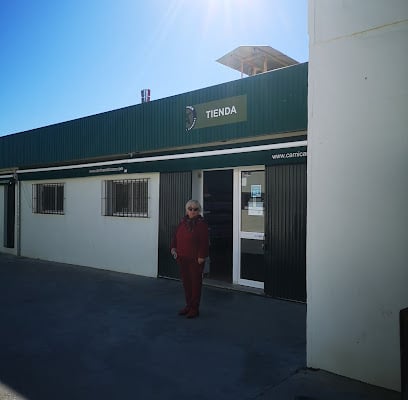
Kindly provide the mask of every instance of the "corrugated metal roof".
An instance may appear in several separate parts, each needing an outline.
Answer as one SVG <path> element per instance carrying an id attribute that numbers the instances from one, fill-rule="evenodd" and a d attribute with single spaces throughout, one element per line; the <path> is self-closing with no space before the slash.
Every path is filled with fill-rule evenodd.
<path id="1" fill-rule="evenodd" d="M 77 162 L 94 159 L 106 159 L 125 156 L 131 153 L 142 153 L 178 147 L 184 147 L 245 138 L 249 139 L 259 136 L 287 132 L 304 131 L 307 127 L 307 78 L 308 64 L 304 63 L 238 80 L 166 98 L 82 118 L 7 136 L 0 137 L 0 168 L 25 167 Z M 185 124 L 186 106 L 205 103 L 240 95 L 246 95 L 247 119 L 242 122 L 198 129 L 186 133 Z"/>

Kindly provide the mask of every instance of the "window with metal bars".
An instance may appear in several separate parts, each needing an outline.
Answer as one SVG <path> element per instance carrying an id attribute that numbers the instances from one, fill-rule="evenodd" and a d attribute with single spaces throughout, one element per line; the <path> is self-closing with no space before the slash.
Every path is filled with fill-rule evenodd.
<path id="1" fill-rule="evenodd" d="M 64 214 L 64 183 L 49 183 L 45 184 L 32 184 L 32 209 L 33 213 L 48 214 Z"/>
<path id="2" fill-rule="evenodd" d="M 102 214 L 105 216 L 132 217 L 137 217 L 148 218 L 148 183 L 149 179 L 129 179 L 127 180 L 111 180 L 103 181 L 102 190 Z"/>

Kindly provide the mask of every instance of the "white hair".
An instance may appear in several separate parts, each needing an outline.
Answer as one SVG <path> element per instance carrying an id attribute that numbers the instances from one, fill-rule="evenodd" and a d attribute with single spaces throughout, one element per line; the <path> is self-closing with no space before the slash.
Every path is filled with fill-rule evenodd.
<path id="1" fill-rule="evenodd" d="M 200 213 L 202 209 L 201 207 L 201 203 L 200 205 L 199 201 L 191 199 L 192 200 L 187 201 L 186 205 L 185 206 L 186 212 L 189 207 L 198 208 L 198 210 Z"/>

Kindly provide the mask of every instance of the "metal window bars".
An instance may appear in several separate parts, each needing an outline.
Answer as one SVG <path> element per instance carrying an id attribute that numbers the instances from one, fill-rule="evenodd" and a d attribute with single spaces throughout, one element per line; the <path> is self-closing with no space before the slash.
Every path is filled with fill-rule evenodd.
<path id="1" fill-rule="evenodd" d="M 135 217 L 148 218 L 148 198 L 148 183 L 149 179 L 146 178 L 142 179 L 110 180 L 103 181 L 102 188 L 102 204 L 101 208 L 103 216 Z"/>
<path id="2" fill-rule="evenodd" d="M 44 184 L 32 184 L 32 209 L 33 213 L 46 214 L 55 214 L 64 215 L 64 183 L 48 183 Z"/>

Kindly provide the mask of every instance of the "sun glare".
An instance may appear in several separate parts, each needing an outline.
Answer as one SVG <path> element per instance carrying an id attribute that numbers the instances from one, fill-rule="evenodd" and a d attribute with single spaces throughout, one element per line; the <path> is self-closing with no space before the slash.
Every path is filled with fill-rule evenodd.
<path id="1" fill-rule="evenodd" d="M 247 36 L 246 33 L 257 28 L 260 24 L 261 20 L 267 19 L 266 10 L 270 10 L 271 6 L 275 2 L 272 0 L 207 0 L 199 3 L 207 5 L 202 11 L 205 16 L 203 19 L 205 33 L 210 33 L 215 26 L 219 30 L 218 34 L 230 36 L 234 35 L 238 37 Z"/>

